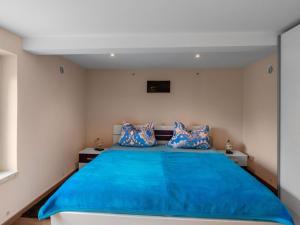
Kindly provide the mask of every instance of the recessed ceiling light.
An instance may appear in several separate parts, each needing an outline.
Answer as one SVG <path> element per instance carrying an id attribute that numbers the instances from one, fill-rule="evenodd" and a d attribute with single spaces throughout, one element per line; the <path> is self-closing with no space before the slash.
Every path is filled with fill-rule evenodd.
<path id="1" fill-rule="evenodd" d="M 110 53 L 110 57 L 115 57 L 115 54 L 114 53 Z"/>
<path id="2" fill-rule="evenodd" d="M 202 56 L 200 54 L 196 54 L 195 57 L 196 58 L 200 58 Z"/>

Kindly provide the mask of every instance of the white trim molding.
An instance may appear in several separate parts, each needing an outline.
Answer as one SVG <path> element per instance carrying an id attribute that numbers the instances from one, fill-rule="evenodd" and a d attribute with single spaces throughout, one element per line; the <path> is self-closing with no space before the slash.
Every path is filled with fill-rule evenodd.
<path id="1" fill-rule="evenodd" d="M 0 171 L 0 184 L 2 184 L 16 177 L 18 173 L 17 171 Z"/>

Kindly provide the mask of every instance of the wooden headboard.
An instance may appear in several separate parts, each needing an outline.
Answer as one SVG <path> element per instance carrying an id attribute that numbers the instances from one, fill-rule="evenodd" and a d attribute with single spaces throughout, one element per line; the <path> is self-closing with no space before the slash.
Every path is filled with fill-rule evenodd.
<path id="1" fill-rule="evenodd" d="M 173 134 L 173 130 L 174 126 L 170 125 L 166 126 L 167 125 L 155 125 L 154 128 L 156 140 L 157 140 L 159 144 L 164 144 L 168 142 L 171 138 Z M 122 125 L 114 125 L 113 128 L 113 144 L 116 144 L 120 138 L 121 130 Z M 134 125 L 137 127 L 143 126 L 141 125 Z"/>
<path id="2" fill-rule="evenodd" d="M 154 128 L 156 140 L 157 140 L 158 144 L 165 144 L 170 140 L 173 135 L 173 133 L 174 125 L 155 125 Z M 113 128 L 112 139 L 113 137 L 113 144 L 116 144 L 119 140 L 121 132 L 121 129 L 122 125 L 114 125 Z M 135 125 L 136 127 L 140 127 L 144 125 Z M 194 126 L 191 128 L 195 128 L 200 126 L 200 125 L 198 126 Z M 212 146 L 212 139 L 210 136 L 210 140 Z"/>

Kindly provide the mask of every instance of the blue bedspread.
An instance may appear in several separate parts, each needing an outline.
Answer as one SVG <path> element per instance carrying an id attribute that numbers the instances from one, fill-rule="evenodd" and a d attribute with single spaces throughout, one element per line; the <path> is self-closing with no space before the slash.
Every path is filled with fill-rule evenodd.
<path id="1" fill-rule="evenodd" d="M 293 224 L 291 216 L 276 196 L 254 178 L 222 154 L 211 152 L 203 153 L 156 151 L 144 151 L 110 150 L 103 153 L 65 182 L 39 211 L 39 218 L 43 219 L 60 212 L 69 211 L 145 215 L 226 219 L 271 221 L 289 225 Z"/>

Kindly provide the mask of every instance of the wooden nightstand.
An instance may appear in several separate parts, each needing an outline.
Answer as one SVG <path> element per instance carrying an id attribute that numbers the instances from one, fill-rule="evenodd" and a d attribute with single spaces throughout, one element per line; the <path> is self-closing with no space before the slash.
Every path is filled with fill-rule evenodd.
<path id="1" fill-rule="evenodd" d="M 90 162 L 100 154 L 104 151 L 97 151 L 93 149 L 95 148 L 87 148 L 79 152 L 79 169 L 80 169 L 85 165 Z"/>
<path id="2" fill-rule="evenodd" d="M 232 150 L 233 154 L 226 154 L 224 150 L 222 150 L 223 153 L 232 160 L 238 164 L 242 167 L 247 167 L 248 155 L 247 155 L 244 153 L 240 151 L 234 150 Z"/>

